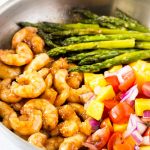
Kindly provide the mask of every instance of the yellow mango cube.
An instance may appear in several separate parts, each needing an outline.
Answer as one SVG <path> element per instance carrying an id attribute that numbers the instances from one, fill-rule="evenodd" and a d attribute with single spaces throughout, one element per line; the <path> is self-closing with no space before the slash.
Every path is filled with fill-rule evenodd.
<path id="1" fill-rule="evenodd" d="M 86 113 L 88 116 L 92 117 L 97 120 L 100 120 L 102 116 L 104 109 L 104 103 L 93 100 L 93 101 L 90 102 L 87 108 Z"/>
<path id="2" fill-rule="evenodd" d="M 113 124 L 114 132 L 124 132 L 126 130 L 127 126 L 127 124 L 114 124 L 116 123 Z"/>
<path id="3" fill-rule="evenodd" d="M 99 93 L 96 98 L 96 101 L 100 101 L 99 102 L 101 101 L 114 99 L 113 98 L 115 97 L 115 93 L 112 86 L 111 85 L 107 85 L 109 86 L 101 87 Z"/>
<path id="4" fill-rule="evenodd" d="M 141 145 L 140 150 L 150 150 L 150 146 L 142 146 Z"/>
<path id="5" fill-rule="evenodd" d="M 108 70 L 108 72 L 113 73 L 121 69 L 122 67 L 122 65 L 116 65 L 118 66 L 114 66 Z"/>
<path id="6" fill-rule="evenodd" d="M 143 116 L 143 112 L 146 110 L 150 110 L 150 99 L 147 99 L 139 98 L 135 100 L 135 114 L 138 116 Z"/>
<path id="7" fill-rule="evenodd" d="M 141 90 L 142 86 L 145 82 L 150 81 L 150 63 L 147 62 L 142 60 L 137 60 L 139 61 L 130 64 L 130 65 L 133 69 L 135 73 L 136 77 L 136 82 L 138 86 L 139 92 L 141 92 Z"/>
<path id="8" fill-rule="evenodd" d="M 84 82 L 85 84 L 90 86 L 93 91 L 95 87 L 98 86 L 106 86 L 107 84 L 107 83 L 103 75 L 101 74 L 86 73 L 84 73 Z"/>

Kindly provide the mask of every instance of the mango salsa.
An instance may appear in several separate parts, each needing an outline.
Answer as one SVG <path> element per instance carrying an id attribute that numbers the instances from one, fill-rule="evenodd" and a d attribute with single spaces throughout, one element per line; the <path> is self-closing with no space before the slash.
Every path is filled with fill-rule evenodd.
<path id="1" fill-rule="evenodd" d="M 113 98 L 115 97 L 115 93 L 112 86 L 110 85 L 100 88 L 100 91 L 96 98 L 96 101 L 100 101 L 99 102 L 101 101 L 114 99 Z"/>
<path id="2" fill-rule="evenodd" d="M 140 150 L 150 150 L 150 146 L 142 146 L 141 145 Z"/>
<path id="3" fill-rule="evenodd" d="M 141 92 L 141 90 L 142 86 L 145 82 L 150 81 L 150 63 L 146 62 L 147 61 L 137 60 L 139 61 L 130 64 L 130 65 L 133 69 L 135 72 L 136 77 L 136 81 L 138 86 L 139 91 Z"/>
<path id="4" fill-rule="evenodd" d="M 107 83 L 103 75 L 101 74 L 86 73 L 84 73 L 84 80 L 85 84 L 90 86 L 92 90 L 94 90 L 96 86 L 106 86 L 107 84 Z"/>
<path id="5" fill-rule="evenodd" d="M 124 132 L 126 129 L 128 124 L 115 124 L 114 122 L 113 126 L 114 132 Z"/>
<path id="6" fill-rule="evenodd" d="M 101 102 L 94 100 L 92 100 L 89 104 L 87 108 L 86 113 L 88 116 L 92 117 L 97 120 L 100 120 L 102 116 L 104 109 L 104 104 Z"/>
<path id="7" fill-rule="evenodd" d="M 138 116 L 143 116 L 144 109 L 145 110 L 150 110 L 150 99 L 146 99 L 140 98 L 138 99 L 136 99 L 135 102 L 135 114 Z"/>
<path id="8" fill-rule="evenodd" d="M 118 66 L 114 66 L 108 70 L 108 72 L 112 73 L 117 71 L 121 69 L 122 67 L 122 65 L 116 65 Z"/>

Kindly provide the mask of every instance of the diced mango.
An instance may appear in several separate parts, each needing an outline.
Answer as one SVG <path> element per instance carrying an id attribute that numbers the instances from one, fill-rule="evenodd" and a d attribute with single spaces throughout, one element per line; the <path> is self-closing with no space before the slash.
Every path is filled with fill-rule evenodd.
<path id="1" fill-rule="evenodd" d="M 85 84 L 90 86 L 93 91 L 95 87 L 98 86 L 106 86 L 107 84 L 107 83 L 103 75 L 101 74 L 86 73 L 84 73 L 84 82 Z"/>
<path id="2" fill-rule="evenodd" d="M 99 94 L 97 95 L 96 100 L 97 101 L 101 102 L 99 101 L 101 101 L 113 99 L 115 97 L 115 93 L 112 86 L 110 85 L 100 88 Z"/>
<path id="3" fill-rule="evenodd" d="M 108 70 L 108 72 L 113 73 L 121 69 L 122 67 L 122 65 L 116 65 L 118 66 L 114 66 Z"/>
<path id="4" fill-rule="evenodd" d="M 137 116 L 143 116 L 144 109 L 145 110 L 150 110 L 150 99 L 146 99 L 138 98 L 140 99 L 136 99 L 135 102 L 135 112 Z"/>
<path id="5" fill-rule="evenodd" d="M 150 81 L 150 63 L 146 62 L 147 61 L 137 60 L 139 61 L 130 64 L 130 66 L 134 69 L 136 77 L 136 81 L 138 86 L 139 91 L 141 94 L 141 89 L 143 84 L 148 81 Z"/>
<path id="6" fill-rule="evenodd" d="M 127 124 L 115 124 L 114 122 L 113 126 L 114 132 L 124 132 L 126 130 L 127 126 Z"/>
<path id="7" fill-rule="evenodd" d="M 140 150 L 150 150 L 150 146 L 142 146 L 141 145 Z"/>
<path id="8" fill-rule="evenodd" d="M 102 116 L 104 109 L 104 104 L 101 102 L 99 102 L 94 100 L 90 102 L 87 108 L 86 113 L 88 116 L 92 117 L 97 120 L 100 120 Z"/>

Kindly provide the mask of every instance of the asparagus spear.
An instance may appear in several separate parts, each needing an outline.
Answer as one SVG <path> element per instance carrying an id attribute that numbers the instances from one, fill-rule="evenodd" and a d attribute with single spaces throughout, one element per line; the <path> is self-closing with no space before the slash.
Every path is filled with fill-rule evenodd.
<path id="1" fill-rule="evenodd" d="M 141 49 L 150 49 L 150 42 L 136 42 L 135 47 Z"/>
<path id="2" fill-rule="evenodd" d="M 110 59 L 108 59 L 100 63 L 96 63 L 91 65 L 85 65 L 76 67 L 69 69 L 69 71 L 73 71 L 86 72 L 98 72 L 102 69 L 107 68 L 109 68 L 115 65 L 126 64 L 136 61 L 140 59 L 146 59 L 150 58 L 150 50 L 145 50 L 147 51 L 140 50 L 142 51 L 129 52 L 125 53 Z"/>
<path id="3" fill-rule="evenodd" d="M 68 38 L 63 41 L 63 44 L 66 45 L 77 43 L 82 43 L 86 42 L 99 41 L 115 40 L 118 39 L 116 40 L 121 40 L 125 39 L 134 38 L 135 40 L 144 41 L 150 41 L 150 33 L 129 33 L 127 34 L 121 34 L 107 35 L 99 34 L 101 35 L 88 36 L 88 35 L 76 37 L 72 37 Z"/>
<path id="4" fill-rule="evenodd" d="M 132 50 L 115 50 L 104 52 L 106 51 L 104 51 L 99 54 L 88 57 L 85 58 L 81 60 L 78 64 L 79 65 L 87 65 L 100 62 L 103 60 L 109 59 L 124 53 L 131 51 L 137 51 L 134 49 Z"/>
<path id="5" fill-rule="evenodd" d="M 43 38 L 46 45 L 52 48 L 58 47 L 58 45 L 52 42 L 51 38 L 52 38 L 50 34 L 47 34 L 42 31 L 43 30 L 38 30 L 38 34 Z"/>
<path id="6" fill-rule="evenodd" d="M 78 8 L 76 8 L 71 11 L 74 13 L 78 13 L 82 15 L 87 18 L 92 19 L 97 19 L 99 16 L 98 15 L 94 13 L 89 10 Z"/>
<path id="7" fill-rule="evenodd" d="M 100 34 L 101 32 L 100 28 L 98 29 L 87 28 L 85 29 L 75 29 L 62 31 L 54 32 L 51 34 L 53 37 L 59 37 L 57 38 L 69 36 L 82 35 L 91 35 Z"/>
<path id="8" fill-rule="evenodd" d="M 130 22 L 131 25 L 136 26 L 136 28 L 139 30 L 137 31 L 146 32 L 150 32 L 150 29 L 149 29 L 136 20 L 130 17 L 125 13 L 118 9 L 116 9 L 116 16 L 128 22 Z"/>
<path id="9" fill-rule="evenodd" d="M 57 56 L 61 54 L 64 54 L 68 52 L 75 51 L 81 51 L 91 49 L 106 48 L 110 49 L 117 48 L 133 48 L 135 45 L 135 40 L 133 39 L 125 39 L 127 40 L 122 40 L 106 41 L 95 42 L 81 43 L 75 44 L 67 46 L 59 47 L 52 49 L 51 50 L 47 52 L 49 56 Z"/>

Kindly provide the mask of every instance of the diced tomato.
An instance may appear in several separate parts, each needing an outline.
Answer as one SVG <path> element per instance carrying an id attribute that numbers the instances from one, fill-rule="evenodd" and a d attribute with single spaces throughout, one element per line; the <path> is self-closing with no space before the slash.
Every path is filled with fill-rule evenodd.
<path id="1" fill-rule="evenodd" d="M 116 106 L 112 108 L 109 114 L 110 118 L 113 123 L 122 124 L 127 123 L 130 116 L 130 114 L 134 113 L 134 111 L 132 107 L 126 102 L 122 102 L 116 105 Z"/>
<path id="2" fill-rule="evenodd" d="M 120 84 L 117 76 L 116 75 L 112 75 L 112 76 L 105 77 L 105 81 L 106 80 L 108 84 L 112 85 L 113 88 L 116 94 L 119 90 L 119 84 Z"/>
<path id="3" fill-rule="evenodd" d="M 123 141 L 122 137 L 122 133 L 120 132 L 116 132 L 114 133 L 113 133 L 109 139 L 107 146 L 108 150 L 113 150 L 113 146 L 117 144 L 121 144 Z"/>
<path id="4" fill-rule="evenodd" d="M 119 103 L 116 99 L 112 99 L 114 100 L 108 100 L 104 101 L 104 106 L 108 109 L 110 110 L 111 109 Z"/>
<path id="5" fill-rule="evenodd" d="M 124 143 L 122 144 L 118 144 L 114 145 L 114 149 L 112 150 L 134 150 L 130 144 Z"/>
<path id="6" fill-rule="evenodd" d="M 144 134 L 144 136 L 150 136 L 150 127 L 148 127 Z"/>
<path id="7" fill-rule="evenodd" d="M 122 75 L 122 77 L 124 81 L 121 83 L 120 83 L 119 87 L 120 91 L 124 92 L 128 90 L 129 88 L 133 86 L 136 78 L 135 74 L 133 70 L 134 69 L 129 69 L 128 72 L 124 72 L 126 73 Z"/>
<path id="8" fill-rule="evenodd" d="M 109 118 L 107 118 L 103 120 L 100 126 L 100 128 L 107 127 L 105 126 L 109 127 L 111 134 L 113 131 L 113 127 L 111 123 Z"/>
<path id="9" fill-rule="evenodd" d="M 145 96 L 150 97 L 150 80 L 149 82 L 145 82 L 142 86 L 142 92 Z"/>

